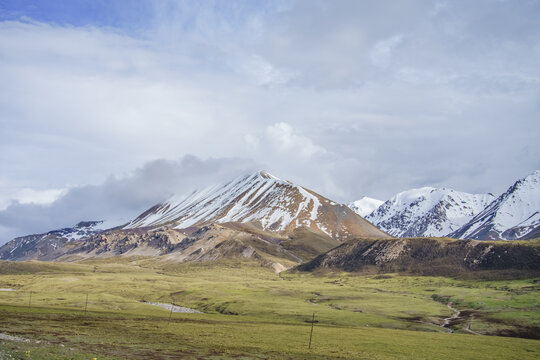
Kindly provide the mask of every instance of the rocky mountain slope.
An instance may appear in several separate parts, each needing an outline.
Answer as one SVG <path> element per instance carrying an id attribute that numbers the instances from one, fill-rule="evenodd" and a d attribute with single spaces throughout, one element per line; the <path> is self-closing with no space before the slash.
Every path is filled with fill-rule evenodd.
<path id="1" fill-rule="evenodd" d="M 124 229 L 155 227 L 164 225 L 178 229 L 188 229 L 192 227 L 199 227 L 214 223 L 226 223 L 231 222 L 252 224 L 262 230 L 274 232 L 281 235 L 288 234 L 300 227 L 306 227 L 317 233 L 328 236 L 339 241 L 343 241 L 360 236 L 387 238 L 389 236 L 345 206 L 332 201 L 308 189 L 277 178 L 263 171 L 254 174 L 243 176 L 227 183 L 192 193 L 189 197 L 174 197 L 167 201 L 151 208 L 127 225 Z"/>
<path id="2" fill-rule="evenodd" d="M 458 229 L 483 210 L 495 197 L 490 194 L 471 194 L 444 188 L 425 187 L 418 189 L 413 189 L 399 193 L 381 205 L 374 211 L 365 217 L 366 219 L 391 235 L 398 237 L 444 236 Z"/>
<path id="3" fill-rule="evenodd" d="M 540 171 L 538 170 L 528 176 L 515 182 L 508 190 L 492 202 L 482 211 L 456 231 L 450 234 L 451 237 L 460 238 L 487 239 L 504 239 L 508 240 L 521 239 L 527 239 L 540 237 Z"/>
<path id="4" fill-rule="evenodd" d="M 106 258 L 116 256 L 144 256 L 159 257 L 160 261 L 182 262 L 187 261 L 210 261 L 230 258 L 253 259 L 259 261 L 264 265 L 272 266 L 277 270 L 282 270 L 286 267 L 303 260 L 280 244 L 284 242 L 292 242 L 293 238 L 269 238 L 268 234 L 252 232 L 247 229 L 240 229 L 234 226 L 215 224 L 211 224 L 200 228 L 188 234 L 166 227 L 160 227 L 148 230 L 142 229 L 133 229 L 105 231 L 93 237 L 77 243 L 69 243 L 69 250 L 55 260 L 64 261 L 75 261 L 90 258 Z M 332 246 L 325 247 L 324 252 L 338 244 L 334 242 Z M 310 258 L 316 255 L 312 254 Z"/>
<path id="5" fill-rule="evenodd" d="M 368 197 L 363 197 L 359 200 L 357 200 L 349 204 L 349 208 L 359 215 L 365 218 L 367 216 L 377 209 L 380 206 L 384 203 L 384 201 Z"/>
<path id="6" fill-rule="evenodd" d="M 0 248 L 0 260 L 28 260 L 32 259 L 51 260 L 56 258 L 62 255 L 69 250 L 64 246 L 68 243 L 83 240 L 101 232 L 102 221 L 85 221 L 79 223 L 73 227 L 50 231 L 46 233 L 29 235 L 16 238 L 7 243 Z"/>
<path id="7" fill-rule="evenodd" d="M 22 245 L 14 240 L 6 250 L 8 255 L 2 258 L 5 260 L 32 260 L 78 261 L 90 258 L 108 258 L 116 256 L 136 256 L 155 257 L 156 261 L 171 262 L 197 261 L 201 262 L 226 259 L 249 259 L 257 261 L 278 271 L 312 258 L 339 245 L 338 241 L 316 233 L 307 228 L 299 228 L 287 236 L 282 236 L 255 228 L 248 224 L 234 223 L 218 224 L 214 223 L 200 228 L 192 228 L 187 231 L 182 231 L 164 226 L 151 229 L 118 229 L 101 231 L 79 238 L 53 237 L 49 233 L 48 242 L 40 242 L 38 237 L 32 244 L 33 238 L 28 238 L 23 246 L 15 247 L 16 251 L 7 251 L 14 245 Z M 2 255 L 4 250 L 0 249 Z"/>
<path id="8" fill-rule="evenodd" d="M 385 272 L 401 272 L 428 275 L 450 275 L 479 270 L 519 270 L 540 274 L 540 241 L 520 242 L 494 242 L 470 240 L 461 240 L 438 238 L 405 238 L 401 239 L 370 240 L 366 239 L 349 241 L 310 261 L 297 267 L 301 271 L 310 271 L 326 269 L 376 273 Z"/>

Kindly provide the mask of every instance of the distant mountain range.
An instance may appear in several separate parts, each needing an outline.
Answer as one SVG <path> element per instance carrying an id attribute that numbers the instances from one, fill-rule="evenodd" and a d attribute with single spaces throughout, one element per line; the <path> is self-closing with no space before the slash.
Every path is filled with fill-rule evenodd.
<path id="1" fill-rule="evenodd" d="M 16 238 L 0 248 L 0 260 L 77 260 L 90 257 L 131 256 L 160 256 L 177 261 L 204 261 L 230 257 L 251 258 L 279 269 L 286 263 L 290 265 L 313 257 L 338 245 L 342 242 L 354 238 L 387 238 L 391 237 L 358 215 L 346 206 L 337 203 L 301 186 L 282 180 L 262 170 L 210 188 L 194 192 L 187 197 L 176 196 L 160 204 L 155 205 L 127 224 L 114 229 L 99 230 L 97 222 L 81 223 L 72 228 Z"/>
<path id="2" fill-rule="evenodd" d="M 264 171 L 259 171 L 216 186 L 194 192 L 188 196 L 176 196 L 147 210 L 130 222 L 112 229 L 103 229 L 105 223 L 97 221 L 82 222 L 73 227 L 17 238 L 0 247 L 0 260 L 42 260 L 75 261 L 92 257 L 133 256 L 155 256 L 168 261 L 206 261 L 227 258 L 251 259 L 279 270 L 307 261 L 342 244 L 357 240 L 374 241 L 396 237 L 447 237 L 481 239 L 528 239 L 540 236 L 540 170 L 518 181 L 498 197 L 488 194 L 470 194 L 449 189 L 421 188 L 399 193 L 384 203 L 373 198 L 363 198 L 347 206 L 337 203 L 303 187 L 278 178 Z M 380 256 L 394 256 L 393 250 Z M 466 243 L 473 247 L 477 243 Z M 368 214 L 365 220 L 361 215 Z M 474 250 L 471 256 L 476 257 Z"/>
<path id="3" fill-rule="evenodd" d="M 502 239 L 506 240 L 525 239 L 540 237 L 540 171 L 536 171 L 528 176 L 515 182 L 506 192 L 497 197 L 490 194 L 471 194 L 444 188 L 439 189 L 428 187 L 410 190 L 399 193 L 383 203 L 369 214 L 365 215 L 365 207 L 355 206 L 356 203 L 363 203 L 363 199 L 351 204 L 351 208 L 381 229 L 393 236 L 400 237 L 423 237 L 444 236 L 464 239 L 495 240 Z"/>
<path id="4" fill-rule="evenodd" d="M 392 235 L 398 237 L 445 236 L 458 229 L 465 224 L 474 216 L 484 209 L 495 197 L 488 194 L 470 194 L 445 188 L 439 189 L 428 187 L 410 190 L 399 193 L 384 203 L 365 218 Z"/>

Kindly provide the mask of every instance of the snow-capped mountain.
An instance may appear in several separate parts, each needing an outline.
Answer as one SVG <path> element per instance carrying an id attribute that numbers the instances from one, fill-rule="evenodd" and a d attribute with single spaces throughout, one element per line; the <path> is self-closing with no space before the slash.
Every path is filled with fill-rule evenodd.
<path id="1" fill-rule="evenodd" d="M 188 197 L 177 196 L 163 203 L 154 206 L 126 225 L 102 231 L 98 222 L 83 222 L 72 228 L 53 231 L 48 233 L 17 238 L 0 247 L 0 259 L 13 260 L 42 260 L 75 261 L 91 257 L 130 256 L 162 256 L 175 261 L 204 261 L 223 258 L 251 258 L 280 270 L 284 266 L 274 260 L 280 258 L 286 263 L 297 262 L 314 257 L 336 246 L 341 242 L 355 237 L 390 238 L 387 234 L 359 216 L 346 206 L 334 202 L 305 188 L 277 178 L 265 172 L 261 171 L 254 174 L 243 176 L 225 184 L 194 192 Z"/>
<path id="2" fill-rule="evenodd" d="M 353 202 L 348 205 L 350 209 L 351 209 L 360 216 L 365 217 L 372 213 L 375 210 L 384 203 L 384 201 L 364 196 L 360 199 Z"/>
<path id="3" fill-rule="evenodd" d="M 508 240 L 540 237 L 540 170 L 536 170 L 531 174 L 524 178 L 517 181 L 504 193 L 492 202 L 481 212 L 459 229 L 451 234 L 452 237 L 461 238 L 484 239 L 504 239 Z"/>
<path id="4" fill-rule="evenodd" d="M 391 235 L 399 237 L 444 236 L 458 229 L 483 210 L 495 197 L 490 194 L 471 194 L 444 188 L 423 187 L 406 191 L 399 193 L 387 201 L 366 217 L 366 219 Z"/>
<path id="5" fill-rule="evenodd" d="M 66 251 L 66 244 L 72 242 L 81 241 L 99 233 L 103 231 L 103 221 L 83 221 L 71 228 L 64 228 L 47 232 L 48 233 L 28 235 L 16 238 L 7 243 L 0 248 L 0 260 L 14 259 L 23 260 L 38 258 L 44 260 L 54 259 Z"/>
<path id="6" fill-rule="evenodd" d="M 287 234 L 300 227 L 305 227 L 340 241 L 359 236 L 380 237 L 389 237 L 387 235 L 343 205 L 334 202 L 308 189 L 280 179 L 264 171 L 260 171 L 254 174 L 242 176 L 230 182 L 194 192 L 188 197 L 174 197 L 167 201 L 151 208 L 127 225 L 125 229 L 153 227 L 165 225 L 179 229 L 204 226 L 213 223 L 248 223 L 266 231 Z"/>

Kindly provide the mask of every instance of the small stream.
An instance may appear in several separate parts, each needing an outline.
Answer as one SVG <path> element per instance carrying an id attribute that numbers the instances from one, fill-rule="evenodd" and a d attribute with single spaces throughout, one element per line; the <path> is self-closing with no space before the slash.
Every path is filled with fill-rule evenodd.
<path id="1" fill-rule="evenodd" d="M 473 316 L 472 312 L 468 310 L 464 310 L 460 311 L 452 307 L 453 303 L 447 303 L 447 307 L 455 313 L 450 317 L 444 319 L 444 323 L 440 327 L 446 328 L 450 334 L 454 332 L 453 326 L 460 324 L 466 323 L 466 326 L 461 330 L 477 335 L 482 335 L 470 329 L 471 323 Z"/>

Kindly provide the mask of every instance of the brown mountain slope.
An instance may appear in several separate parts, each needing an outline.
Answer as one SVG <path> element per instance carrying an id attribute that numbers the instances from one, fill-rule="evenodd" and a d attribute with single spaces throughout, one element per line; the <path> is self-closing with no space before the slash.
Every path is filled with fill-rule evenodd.
<path id="1" fill-rule="evenodd" d="M 226 223 L 224 224 L 213 224 L 185 232 L 163 226 L 155 229 L 129 229 L 105 231 L 85 240 L 67 243 L 61 256 L 57 257 L 55 261 L 78 261 L 90 258 L 110 258 L 118 256 L 127 257 L 154 257 L 161 262 L 211 261 L 225 259 L 255 259 L 265 266 L 270 266 L 279 271 L 310 259 L 338 245 L 337 241 L 314 232 L 307 228 L 299 229 L 289 237 L 280 236 L 274 233 L 261 230 L 248 224 L 236 223 Z"/>
<path id="2" fill-rule="evenodd" d="M 517 242 L 491 242 L 471 240 L 457 240 L 446 238 L 407 238 L 403 239 L 379 240 L 366 239 L 349 241 L 296 268 L 301 271 L 310 271 L 326 269 L 342 270 L 352 272 L 401 272 L 428 275 L 453 275 L 468 271 L 485 270 L 519 270 L 540 273 L 540 240 L 536 240 Z"/>

